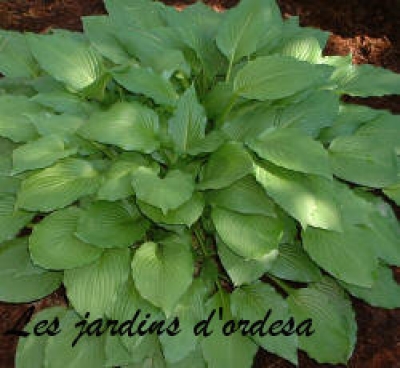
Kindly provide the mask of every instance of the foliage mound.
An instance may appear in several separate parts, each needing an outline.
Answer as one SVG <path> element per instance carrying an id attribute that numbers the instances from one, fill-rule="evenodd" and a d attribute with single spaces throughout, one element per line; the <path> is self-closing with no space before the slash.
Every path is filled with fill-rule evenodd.
<path id="1" fill-rule="evenodd" d="M 46 309 L 27 328 L 32 329 L 36 320 L 59 318 L 64 332 L 54 337 L 32 335 L 20 340 L 16 360 L 17 368 L 30 367 L 211 367 L 250 368 L 259 346 L 296 364 L 298 348 L 319 362 L 346 363 L 354 350 L 357 328 L 349 294 L 376 306 L 391 308 L 400 307 L 400 288 L 393 279 L 389 265 L 400 265 L 400 228 L 390 204 L 400 203 L 400 120 L 390 112 L 342 103 L 341 96 L 378 96 L 400 93 L 400 75 L 368 65 L 354 66 L 348 57 L 322 57 L 328 34 L 315 29 L 300 27 L 296 17 L 284 21 L 274 0 L 244 0 L 234 9 L 218 14 L 200 2 L 181 11 L 147 0 L 106 0 L 109 15 L 84 17 L 84 34 L 59 30 L 43 35 L 0 32 L 0 71 L 6 76 L 0 80 L 0 299 L 7 302 L 26 302 L 43 298 L 64 283 L 70 307 Z M 150 321 L 179 318 L 181 333 L 173 337 L 165 335 L 83 337 L 72 349 L 75 324 L 89 312 L 89 319 L 129 320 L 137 309 L 151 314 Z M 226 319 L 258 321 L 271 309 L 270 321 L 312 319 L 314 335 L 243 336 L 239 331 L 228 338 L 221 333 L 221 320 L 214 318 L 210 337 L 194 336 L 193 325 L 220 307 Z"/>

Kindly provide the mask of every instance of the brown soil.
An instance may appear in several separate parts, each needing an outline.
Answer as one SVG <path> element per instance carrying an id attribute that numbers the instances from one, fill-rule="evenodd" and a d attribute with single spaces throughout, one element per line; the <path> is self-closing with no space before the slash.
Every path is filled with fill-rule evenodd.
<path id="1" fill-rule="evenodd" d="M 277 0 L 284 16 L 299 15 L 302 25 L 318 27 L 332 32 L 325 54 L 338 54 L 342 55 L 352 52 L 354 63 L 369 63 L 382 66 L 400 73 L 400 2 L 396 0 L 337 0 L 333 1 L 319 0 Z M 390 311 L 371 307 L 357 300 L 353 300 L 359 328 L 357 348 L 347 367 L 356 368 L 400 368 L 400 309 Z M 0 2 L 0 28 L 39 32 L 52 28 L 66 28 L 76 30 L 81 29 L 80 17 L 84 15 L 99 14 L 105 12 L 101 0 L 16 0 Z M 16 320 L 29 305 L 8 305 L 0 303 L 0 334 L 11 327 Z M 396 113 L 400 113 L 400 96 L 391 96 L 383 98 L 347 99 L 352 102 L 364 104 L 377 108 L 389 109 Z M 0 368 L 12 368 L 16 340 L 0 336 Z M 290 368 L 291 364 L 263 351 L 259 351 L 254 368 Z M 63 292 L 59 291 L 44 300 L 35 304 L 39 309 L 53 305 L 64 304 Z M 335 367 L 331 365 L 319 365 L 304 354 L 300 354 L 300 367 L 308 368 Z M 234 5 L 238 1 L 232 0 L 208 0 L 207 3 L 218 9 Z M 164 0 L 168 4 L 182 6 L 192 3 L 193 1 Z M 394 269 L 396 277 L 400 283 L 400 269 Z"/>

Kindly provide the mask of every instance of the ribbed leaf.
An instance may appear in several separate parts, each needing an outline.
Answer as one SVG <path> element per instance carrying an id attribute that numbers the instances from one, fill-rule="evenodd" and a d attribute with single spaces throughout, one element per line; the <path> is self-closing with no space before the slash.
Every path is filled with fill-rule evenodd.
<path id="1" fill-rule="evenodd" d="M 89 244 L 85 243 L 76 237 L 75 234 L 79 218 L 82 214 L 82 210 L 75 207 L 71 207 L 66 209 L 57 211 L 48 216 L 35 226 L 29 242 L 31 255 L 35 263 L 45 268 L 63 270 L 82 266 L 93 262 L 101 256 L 102 250 Z"/>
<path id="2" fill-rule="evenodd" d="M 255 139 L 249 142 L 249 146 L 262 158 L 271 162 L 276 165 L 292 170 L 309 174 L 319 175 L 329 179 L 332 178 L 328 153 L 320 143 L 299 131 L 294 129 L 283 128 L 265 132 Z"/>
<path id="3" fill-rule="evenodd" d="M 132 263 L 132 277 L 141 295 L 155 305 L 159 307 L 165 312 L 167 316 L 170 316 L 176 304 L 180 298 L 188 288 L 192 282 L 194 267 L 193 259 L 190 248 L 190 244 L 183 244 L 175 239 L 172 239 L 158 244 L 152 242 L 148 242 L 141 245 L 134 255 Z"/>
<path id="4" fill-rule="evenodd" d="M 178 170 L 172 170 L 168 172 L 167 176 L 163 178 L 159 178 L 156 172 L 150 168 L 140 167 L 133 175 L 133 179 L 132 184 L 138 199 L 150 205 L 160 208 L 165 215 L 170 210 L 175 210 L 190 199 L 194 190 L 194 182 L 192 176 Z M 180 191 L 176 191 L 178 187 Z"/>
<path id="5" fill-rule="evenodd" d="M 284 98 L 313 86 L 321 85 L 329 76 L 331 69 L 324 65 L 315 65 L 289 57 L 279 56 L 260 57 L 247 63 L 237 74 L 234 83 L 234 90 L 236 94 L 249 99 L 254 99 L 263 101 Z"/>
<path id="6" fill-rule="evenodd" d="M 255 170 L 255 175 L 257 180 L 265 189 L 268 195 L 287 212 L 301 223 L 302 227 L 306 228 L 308 225 L 325 229 L 336 230 L 341 230 L 341 218 L 334 197 L 333 185 L 330 180 L 311 175 L 307 176 L 299 173 L 292 172 L 282 169 L 270 167 L 267 169 L 257 166 Z"/>
<path id="7" fill-rule="evenodd" d="M 202 190 L 207 189 L 220 189 L 229 186 L 234 182 L 249 174 L 252 170 L 252 165 L 253 165 L 251 157 L 246 151 L 242 145 L 238 143 L 231 142 L 225 144 L 212 154 L 204 167 L 204 171 L 202 179 L 198 186 L 198 188 Z"/>
<path id="8" fill-rule="evenodd" d="M 55 79 L 64 83 L 73 90 L 80 91 L 92 86 L 100 79 L 102 72 L 102 65 L 101 60 L 95 51 L 89 45 L 73 36 L 66 33 L 56 33 L 51 35 L 39 35 L 29 34 L 27 39 L 31 51 L 41 67 Z"/>
<path id="9" fill-rule="evenodd" d="M 257 282 L 250 285 L 235 289 L 231 296 L 231 306 L 233 314 L 237 319 L 248 320 L 252 321 L 263 320 L 269 309 L 272 311 L 270 318 L 275 321 L 280 320 L 285 322 L 289 319 L 290 315 L 287 302 L 270 286 L 261 282 Z M 297 364 L 297 335 L 288 336 L 282 335 L 275 336 L 269 335 L 262 337 L 255 335 L 253 341 L 268 351 L 276 354 L 288 360 L 294 364 Z"/>
<path id="10" fill-rule="evenodd" d="M 306 319 L 312 319 L 312 325 L 313 335 L 309 336 L 304 335 L 298 337 L 300 349 L 306 351 L 309 356 L 320 363 L 339 363 L 346 364 L 354 349 L 356 337 L 356 323 L 354 313 L 352 309 L 351 303 L 340 288 L 330 280 L 325 280 L 320 283 L 313 284 L 310 287 L 297 290 L 290 294 L 288 301 L 291 315 L 298 321 L 302 321 Z"/>
<path id="11" fill-rule="evenodd" d="M 13 172 L 14 174 L 29 170 L 48 167 L 58 160 L 74 154 L 77 152 L 77 148 L 66 149 L 64 142 L 61 138 L 55 135 L 47 135 L 47 136 L 21 146 L 14 150 L 13 155 Z"/>
<path id="12" fill-rule="evenodd" d="M 178 153 L 187 153 L 190 149 L 201 141 L 205 136 L 205 131 L 207 120 L 204 109 L 198 102 L 195 88 L 192 86 L 180 98 L 173 117 L 168 121 L 168 130 L 174 144 L 175 148 Z"/>
<path id="13" fill-rule="evenodd" d="M 55 209 L 62 208 L 72 203 L 81 197 L 95 193 L 99 184 L 99 178 L 97 172 L 89 162 L 79 159 L 66 159 L 51 167 L 34 174 L 23 180 L 21 188 L 17 200 L 17 207 L 30 210 L 45 211 L 51 211 Z"/>
<path id="14" fill-rule="evenodd" d="M 0 250 L 0 275 L 1 279 L 0 290 L 0 300 L 5 302 L 14 303 L 24 303 L 43 298 L 54 291 L 61 285 L 62 279 L 62 274 L 57 272 L 50 272 L 34 265 L 29 255 L 27 238 L 20 238 L 13 241 L 7 242 L 1 245 Z"/>
<path id="15" fill-rule="evenodd" d="M 137 209 L 130 205 L 114 202 L 98 201 L 92 203 L 80 216 L 77 227 L 76 236 L 87 243 L 95 245 L 101 248 L 119 248 L 128 247 L 132 245 L 143 238 L 150 224 L 139 214 Z"/>
<path id="16" fill-rule="evenodd" d="M 113 297 L 118 287 L 128 280 L 129 275 L 130 251 L 127 249 L 113 249 L 111 250 L 106 250 L 97 261 L 88 266 L 65 271 L 64 282 L 69 300 L 77 312 L 83 315 L 87 312 L 91 313 L 90 319 L 102 318 L 110 308 L 113 302 Z"/>
<path id="17" fill-rule="evenodd" d="M 283 234 L 282 222 L 275 218 L 256 215 L 245 215 L 223 209 L 215 208 L 212 211 L 212 218 L 217 231 L 219 235 L 226 245 L 235 253 L 247 259 L 257 259 L 276 254 L 279 242 Z"/>
<path id="18" fill-rule="evenodd" d="M 136 94 L 141 94 L 151 98 L 158 104 L 172 106 L 176 103 L 178 96 L 171 82 L 161 75 L 157 74 L 148 68 L 143 68 L 136 66 L 132 66 L 127 69 L 115 70 L 111 73 L 116 81 L 128 90 Z"/>
<path id="19" fill-rule="evenodd" d="M 138 151 L 146 153 L 151 153 L 159 147 L 159 143 L 157 138 L 159 126 L 158 117 L 156 113 L 148 108 L 136 102 L 127 103 L 127 102 L 113 104 L 108 110 L 95 113 L 91 116 L 89 120 L 79 131 L 85 138 L 108 144 L 115 145 L 125 150 L 132 151 Z"/>

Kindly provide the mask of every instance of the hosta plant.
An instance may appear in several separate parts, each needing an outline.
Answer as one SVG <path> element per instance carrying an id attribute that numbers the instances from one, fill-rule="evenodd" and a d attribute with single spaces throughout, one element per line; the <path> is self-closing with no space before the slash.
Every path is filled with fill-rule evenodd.
<path id="1" fill-rule="evenodd" d="M 106 0 L 108 15 L 85 17 L 83 34 L 58 29 L 42 35 L 0 31 L 0 71 L 6 76 L 0 80 L 0 300 L 19 303 L 40 299 L 64 284 L 69 305 L 41 311 L 25 329 L 32 330 L 37 321 L 59 319 L 63 333 L 20 338 L 15 367 L 85 367 L 171 367 L 250 368 L 259 346 L 296 364 L 299 348 L 320 363 L 346 363 L 355 348 L 357 328 L 350 295 L 376 306 L 391 308 L 400 307 L 400 288 L 393 279 L 390 266 L 400 266 L 400 228 L 392 207 L 400 203 L 400 119 L 387 111 L 343 103 L 341 96 L 378 96 L 400 93 L 400 75 L 370 65 L 354 66 L 350 57 L 322 56 L 327 34 L 316 29 L 300 27 L 296 17 L 284 21 L 274 0 L 245 0 L 229 11 L 218 13 L 199 2 L 180 11 L 149 0 Z M 180 331 L 175 337 L 164 334 L 82 336 L 73 348 L 71 344 L 83 323 L 92 323 L 92 335 L 109 321 L 129 321 L 140 308 L 142 320 L 178 322 Z M 270 308 L 270 321 L 312 319 L 312 334 L 251 335 L 239 332 L 226 337 L 220 329 L 225 320 L 261 321 Z M 209 337 L 194 334 L 193 327 L 216 309 Z"/>

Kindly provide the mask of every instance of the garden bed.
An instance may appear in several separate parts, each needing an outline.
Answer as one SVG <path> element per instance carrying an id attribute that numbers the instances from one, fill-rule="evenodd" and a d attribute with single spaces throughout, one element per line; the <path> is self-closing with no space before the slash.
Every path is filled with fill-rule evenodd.
<path id="1" fill-rule="evenodd" d="M 336 1 L 328 3 L 323 0 L 278 0 L 284 16 L 299 15 L 303 25 L 318 27 L 333 32 L 325 53 L 332 55 L 337 54 L 344 55 L 352 51 L 355 63 L 372 63 L 400 73 L 400 4 L 396 1 L 369 1 L 368 4 L 359 0 Z M 17 0 L 10 2 L 0 2 L 0 28 L 12 29 L 26 31 L 44 32 L 50 28 L 81 29 L 80 16 L 105 12 L 101 1 L 91 0 L 45 0 L 41 1 Z M 400 310 L 390 311 L 368 306 L 354 299 L 359 329 L 357 349 L 348 366 L 353 367 L 384 367 L 393 368 L 400 367 Z M 23 305 L 10 305 L 0 304 L 0 333 L 12 326 L 27 306 Z M 400 96 L 383 98 L 353 99 L 353 102 L 366 104 L 376 108 L 389 109 L 396 113 L 400 113 Z M 13 363 L 16 340 L 8 337 L 0 337 L 0 367 L 5 368 L 13 367 Z M 259 368 L 280 367 L 291 367 L 290 363 L 267 353 L 260 352 L 255 367 Z M 37 303 L 38 308 L 64 303 L 63 291 L 61 290 L 42 301 Z M 300 367 L 323 367 L 307 357 L 301 353 Z M 236 4 L 236 1 L 222 1 L 212 0 L 207 3 L 219 9 Z M 168 4 L 182 6 L 190 2 L 165 0 Z M 396 277 L 400 282 L 400 269 L 396 269 Z"/>

